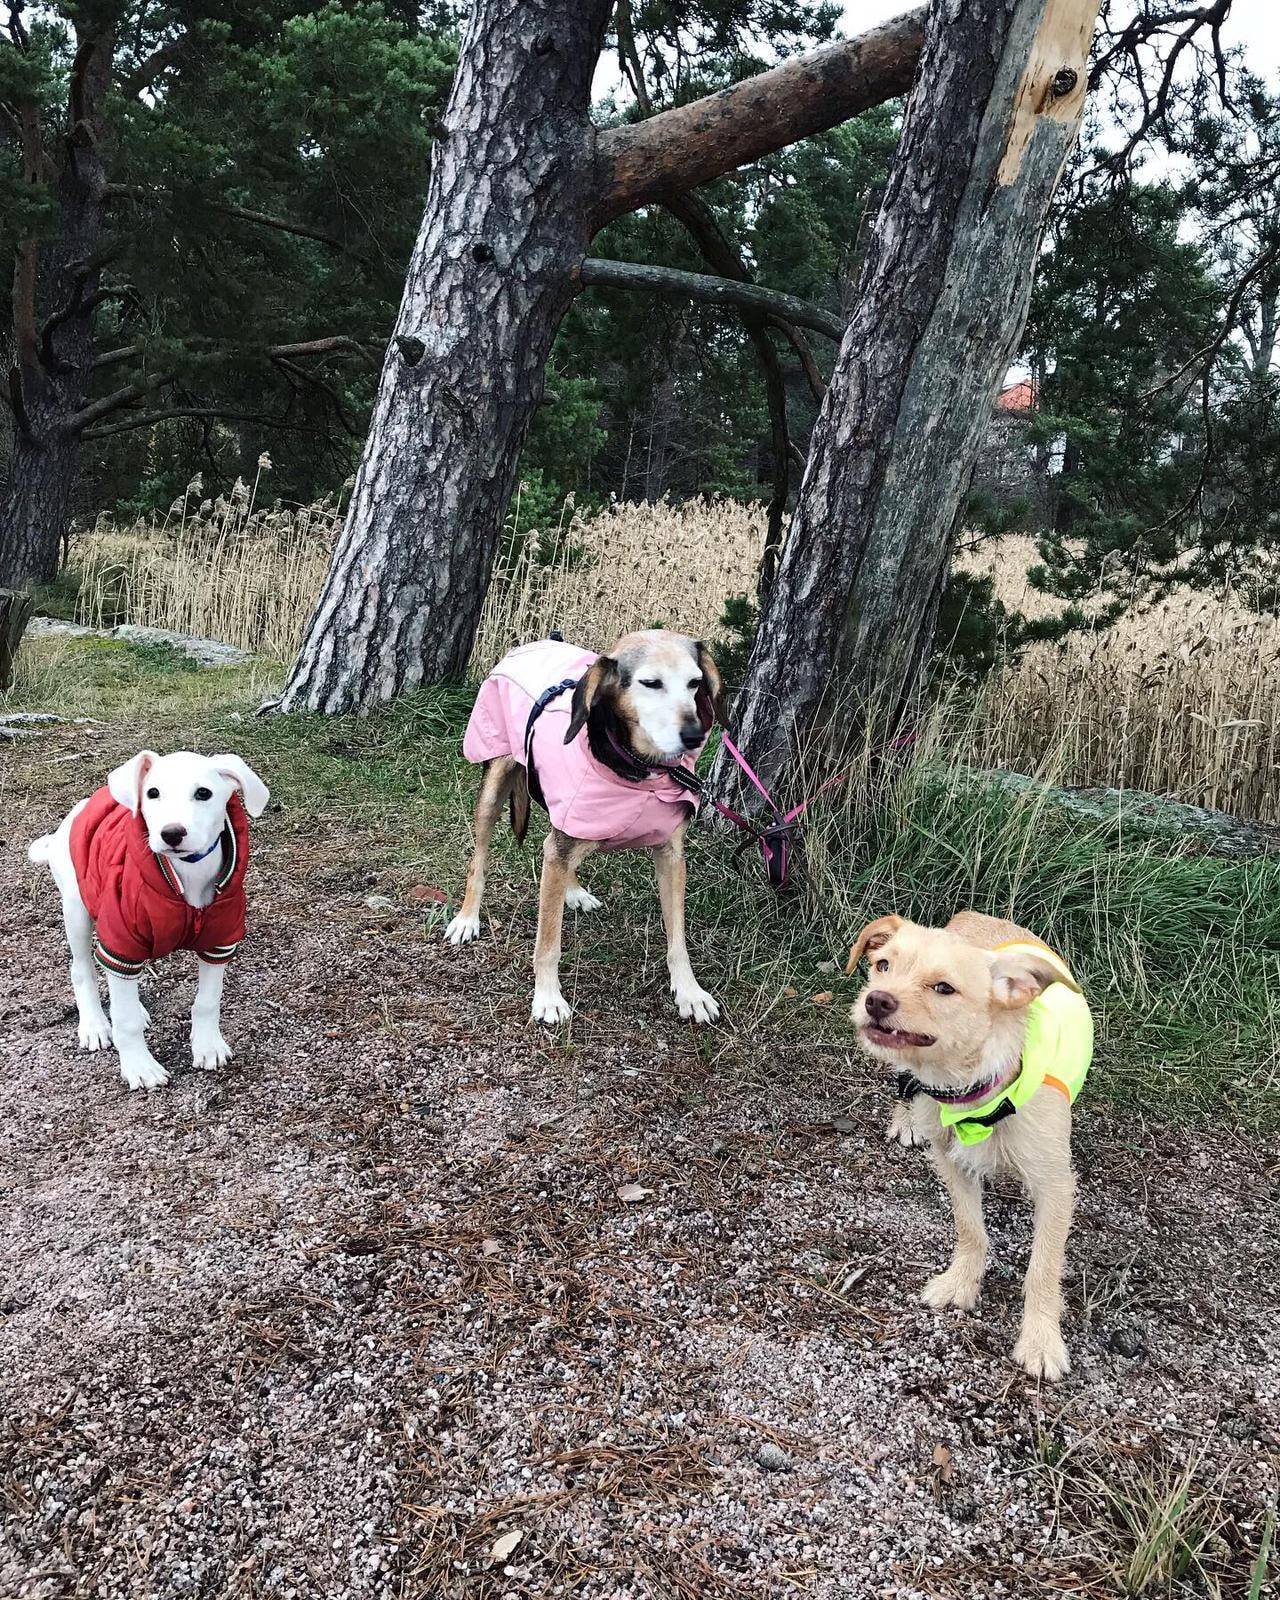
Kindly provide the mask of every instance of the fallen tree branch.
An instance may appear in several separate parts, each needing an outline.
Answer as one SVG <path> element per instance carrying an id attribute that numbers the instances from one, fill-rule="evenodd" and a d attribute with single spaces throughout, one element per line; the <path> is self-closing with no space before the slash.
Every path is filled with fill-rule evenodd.
<path id="1" fill-rule="evenodd" d="M 672 108 L 639 123 L 606 130 L 598 137 L 602 192 L 595 219 L 596 228 L 639 207 L 680 194 L 808 136 L 833 127 L 874 106 L 905 93 L 911 86 L 923 39 L 925 7 L 919 7 L 859 36 L 783 62 L 778 66 L 690 104 Z"/>
<path id="2" fill-rule="evenodd" d="M 582 262 L 577 272 L 581 286 L 641 290 L 671 297 L 692 299 L 732 308 L 776 316 L 820 333 L 839 343 L 845 327 L 838 317 L 793 296 L 743 281 L 649 265 L 589 257 Z"/>

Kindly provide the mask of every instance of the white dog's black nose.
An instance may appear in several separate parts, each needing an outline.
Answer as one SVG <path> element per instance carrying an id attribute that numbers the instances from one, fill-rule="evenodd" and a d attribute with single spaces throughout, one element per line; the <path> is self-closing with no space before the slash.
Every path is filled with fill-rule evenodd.
<path id="1" fill-rule="evenodd" d="M 700 726 L 687 726 L 681 730 L 681 740 L 683 747 L 687 750 L 694 750 L 703 742 L 703 734 Z"/>
<path id="2" fill-rule="evenodd" d="M 164 842 L 171 847 L 177 847 L 183 842 L 187 834 L 187 830 L 184 826 L 175 824 L 164 827 L 161 831 L 161 837 Z"/>

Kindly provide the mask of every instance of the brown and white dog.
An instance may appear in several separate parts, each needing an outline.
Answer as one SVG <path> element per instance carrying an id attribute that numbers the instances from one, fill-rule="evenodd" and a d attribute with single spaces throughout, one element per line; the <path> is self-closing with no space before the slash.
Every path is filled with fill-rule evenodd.
<path id="1" fill-rule="evenodd" d="M 888 1134 L 903 1144 L 924 1144 L 953 1206 L 956 1240 L 950 1266 L 925 1284 L 921 1300 L 931 1308 L 975 1308 L 987 1257 L 981 1186 L 985 1177 L 1006 1171 L 1018 1175 L 1034 1204 L 1034 1238 L 1024 1284 L 1023 1318 L 1013 1358 L 1034 1376 L 1057 1381 L 1069 1371 L 1070 1361 L 1061 1333 L 1061 1279 L 1076 1190 L 1070 1152 L 1071 1104 L 1052 1078 L 977 1143 L 963 1143 L 943 1120 L 943 1107 L 987 1103 L 1020 1074 L 1029 1007 L 1052 983 L 1065 981 L 1063 964 L 1033 935 L 1013 923 L 966 910 L 942 928 L 925 928 L 890 914 L 864 927 L 852 948 L 847 969 L 851 974 L 865 954 L 869 958 L 870 976 L 852 1011 L 866 1053 L 904 1075 L 912 1097 L 899 1103 Z"/>
<path id="2" fill-rule="evenodd" d="M 669 630 L 648 630 L 623 636 L 608 654 L 599 657 L 555 639 L 520 648 L 502 660 L 482 685 L 463 743 L 467 759 L 486 764 L 474 813 L 474 849 L 462 903 L 444 936 L 455 945 L 478 937 L 488 852 L 499 813 L 508 801 L 517 838 L 524 838 L 531 794 L 547 811 L 552 825 L 544 844 L 534 965 L 533 1020 L 553 1025 L 567 1020 L 572 1011 L 561 990 L 559 971 L 564 910 L 594 911 L 601 903 L 577 881 L 580 864 L 599 849 L 644 848 L 653 855 L 666 934 L 670 983 L 680 1017 L 706 1024 L 716 1021 L 720 1007 L 693 975 L 686 944 L 684 833 L 698 805 L 686 782 L 714 720 L 722 680 L 705 644 Z"/>

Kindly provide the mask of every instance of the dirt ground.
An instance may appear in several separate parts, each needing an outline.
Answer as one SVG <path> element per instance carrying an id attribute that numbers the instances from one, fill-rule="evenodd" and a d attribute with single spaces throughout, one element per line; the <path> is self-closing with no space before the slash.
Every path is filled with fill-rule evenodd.
<path id="1" fill-rule="evenodd" d="M 979 1314 L 932 1314 L 915 1304 L 922 1282 L 948 1255 L 947 1215 L 924 1159 L 882 1144 L 889 1096 L 853 1057 L 834 1015 L 828 1045 L 790 1041 L 785 1030 L 708 1040 L 677 1021 L 655 960 L 646 1004 L 620 1008 L 604 968 L 579 993 L 571 1044 L 528 1026 L 530 926 L 514 926 L 460 953 L 425 939 L 406 876 L 366 869 L 359 837 L 318 814 L 268 812 L 256 832 L 248 941 L 228 981 L 229 1068 L 197 1074 L 185 1050 L 190 967 L 170 961 L 149 983 L 153 1050 L 176 1074 L 164 1091 L 127 1094 L 111 1057 L 78 1058 L 56 895 L 24 848 L 96 782 L 136 732 L 87 741 L 70 725 L 1 752 L 0 1179 L 7 1222 L 0 1240 L 0 1595 L 45 1600 L 66 1596 L 180 1597 L 639 1596 L 963 1596 L 1275 1593 L 1258 1553 L 1280 1470 L 1280 1341 L 1275 1268 L 1280 1150 L 1220 1124 L 1185 1126 L 1114 1113 L 1086 1095 L 1076 1129 L 1081 1201 L 1069 1253 L 1069 1380 L 1040 1390 L 1009 1362 L 1030 1229 L 1013 1190 L 989 1199 L 994 1259 Z"/>

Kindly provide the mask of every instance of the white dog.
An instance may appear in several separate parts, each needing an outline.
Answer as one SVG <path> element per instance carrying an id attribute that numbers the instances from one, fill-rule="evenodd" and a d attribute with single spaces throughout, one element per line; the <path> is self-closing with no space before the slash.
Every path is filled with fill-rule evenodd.
<path id="1" fill-rule="evenodd" d="M 33 842 L 28 858 L 48 864 L 61 894 L 82 1049 L 95 1052 L 115 1044 L 124 1081 L 131 1088 L 162 1086 L 169 1076 L 147 1047 L 144 1030 L 150 1019 L 139 999 L 138 980 L 145 963 L 179 949 L 193 949 L 199 957 L 199 976 L 191 1023 L 193 1065 L 205 1069 L 223 1065 L 232 1054 L 219 1029 L 224 970 L 243 936 L 245 916 L 244 876 L 249 854 L 247 813 L 256 819 L 267 805 L 268 790 L 257 774 L 238 756 L 142 752 L 112 772 L 105 787 L 73 809 L 56 831 Z M 111 1022 L 104 1013 L 93 967 L 94 957 L 107 977 Z"/>

